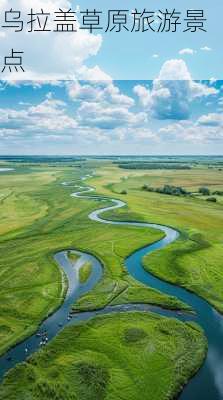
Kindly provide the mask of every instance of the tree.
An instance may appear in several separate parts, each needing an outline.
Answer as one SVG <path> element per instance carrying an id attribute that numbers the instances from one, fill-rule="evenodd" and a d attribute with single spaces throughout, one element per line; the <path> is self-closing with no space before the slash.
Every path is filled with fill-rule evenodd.
<path id="1" fill-rule="evenodd" d="M 199 193 L 206 196 L 210 195 L 210 190 L 206 187 L 200 187 L 199 189 Z"/>
<path id="2" fill-rule="evenodd" d="M 148 190 L 148 185 L 144 184 L 142 187 L 142 190 Z"/>
<path id="3" fill-rule="evenodd" d="M 217 201 L 218 200 L 214 197 L 210 197 L 205 200 L 207 201 L 216 203 Z"/>

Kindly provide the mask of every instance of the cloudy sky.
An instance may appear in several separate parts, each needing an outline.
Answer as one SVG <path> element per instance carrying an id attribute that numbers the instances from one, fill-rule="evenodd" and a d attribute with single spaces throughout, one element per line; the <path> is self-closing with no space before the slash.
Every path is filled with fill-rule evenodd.
<path id="1" fill-rule="evenodd" d="M 111 77 L 115 80 L 132 79 L 136 80 L 149 79 L 154 79 L 165 61 L 169 59 L 183 59 L 187 64 L 194 79 L 222 79 L 223 47 L 222 40 L 218 40 L 223 34 L 222 16 L 223 12 L 223 0 L 180 0 L 151 0 L 147 2 L 143 0 L 127 0 L 121 8 L 129 10 L 128 19 L 128 29 L 131 29 L 133 20 L 131 13 L 136 7 L 138 12 L 143 11 L 144 7 L 148 11 L 155 11 L 157 15 L 153 27 L 160 23 L 158 10 L 163 11 L 167 8 L 171 13 L 174 9 L 181 12 L 181 26 L 178 26 L 176 33 L 170 32 L 129 32 L 124 29 L 119 33 L 114 31 L 105 33 L 101 30 L 94 31 L 91 35 L 88 30 L 79 30 L 75 33 L 37 32 L 27 33 L 30 8 L 37 12 L 43 11 L 50 13 L 48 29 L 55 29 L 54 12 L 60 8 L 65 11 L 70 8 L 77 11 L 77 26 L 81 26 L 81 10 L 94 9 L 103 11 L 101 25 L 105 29 L 107 20 L 107 13 L 109 9 L 120 9 L 120 0 L 94 0 L 94 2 L 87 0 L 76 1 L 72 0 L 0 0 L 0 63 L 2 64 L 5 56 L 9 55 L 11 49 L 24 52 L 23 56 L 25 73 L 15 74 L 0 74 L 0 78 L 5 79 L 75 79 L 104 79 Z M 204 10 L 204 17 L 208 20 L 203 24 L 207 32 L 199 31 L 195 33 L 183 32 L 186 27 L 186 13 L 188 9 Z M 24 23 L 22 32 L 14 32 L 15 28 L 3 28 L 6 10 L 22 11 L 20 19 Z"/>
<path id="2" fill-rule="evenodd" d="M 164 63 L 156 79 L 152 81 L 68 81 L 36 82 L 32 81 L 22 82 L 2 82 L 0 88 L 0 154 L 7 154 L 220 154 L 223 143 L 223 81 L 193 81 L 185 62 L 181 60 L 170 60 Z M 180 80 L 168 80 L 172 74 L 178 76 Z"/>
<path id="3" fill-rule="evenodd" d="M 6 10 L 20 10 L 24 25 L 23 31 L 15 33 L 11 28 L 0 28 L 0 64 L 12 47 L 16 50 L 24 52 L 24 63 L 25 73 L 9 72 L 0 73 L 0 154 L 210 154 L 220 154 L 223 142 L 223 97 L 222 66 L 222 40 L 215 40 L 223 35 L 221 20 L 223 9 L 222 0 L 215 0 L 214 5 L 208 0 L 181 0 L 179 9 L 179 0 L 150 0 L 149 9 L 154 11 L 168 7 L 185 13 L 188 8 L 205 10 L 207 32 L 147 33 L 132 32 L 90 33 L 84 29 L 74 33 L 27 33 L 26 18 L 31 9 L 38 11 L 42 9 L 52 14 L 61 7 L 64 11 L 70 8 L 78 12 L 92 7 L 88 0 L 82 0 L 78 3 L 68 0 L 0 0 L 0 26 L 4 25 L 4 14 Z M 107 1 L 95 0 L 93 8 L 106 12 L 110 8 L 121 8 L 118 0 Z M 133 10 L 136 6 L 139 11 L 148 6 L 143 0 L 128 0 L 128 9 Z"/>

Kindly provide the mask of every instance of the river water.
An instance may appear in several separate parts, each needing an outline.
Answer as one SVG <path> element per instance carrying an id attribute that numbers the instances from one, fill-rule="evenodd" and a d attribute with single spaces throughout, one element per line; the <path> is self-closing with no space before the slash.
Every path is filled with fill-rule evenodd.
<path id="1" fill-rule="evenodd" d="M 112 206 L 99 208 L 95 211 L 89 214 L 89 219 L 100 223 L 118 225 L 123 225 L 152 228 L 164 232 L 165 237 L 157 242 L 136 251 L 125 260 L 126 267 L 130 275 L 140 282 L 148 286 L 159 290 L 164 293 L 174 296 L 191 306 L 196 313 L 196 316 L 192 316 L 143 304 L 122 305 L 113 307 L 109 306 L 102 310 L 79 313 L 71 316 L 70 312 L 73 304 L 81 295 L 90 291 L 102 277 L 103 270 L 100 261 L 90 254 L 74 251 L 80 256 L 76 263 L 72 263 L 67 256 L 67 251 L 61 251 L 55 255 L 55 259 L 67 277 L 69 284 L 65 299 L 59 309 L 46 319 L 40 326 L 36 333 L 10 350 L 0 358 L 0 379 L 2 379 L 5 373 L 18 363 L 26 360 L 28 356 L 36 351 L 47 342 L 62 330 L 65 326 L 78 323 L 97 315 L 115 312 L 122 312 L 134 310 L 151 311 L 156 312 L 161 315 L 174 317 L 184 321 L 193 319 L 203 328 L 208 340 L 208 353 L 205 362 L 194 378 L 190 380 L 179 397 L 182 400 L 223 400 L 223 317 L 210 305 L 206 301 L 184 289 L 163 281 L 143 269 L 142 260 L 145 255 L 163 248 L 177 239 L 180 234 L 175 230 L 167 226 L 147 223 L 126 222 L 110 221 L 101 217 L 102 213 L 122 207 L 126 204 L 120 200 L 104 198 L 94 195 L 88 195 L 95 190 L 89 186 L 75 186 L 79 190 L 72 194 L 73 197 L 90 198 L 101 201 L 112 201 Z M 93 266 L 91 275 L 86 283 L 82 285 L 79 283 L 78 274 L 79 268 L 89 260 Z M 64 186 L 70 186 L 69 183 L 64 182 Z M 87 179 L 83 176 L 82 180 Z"/>

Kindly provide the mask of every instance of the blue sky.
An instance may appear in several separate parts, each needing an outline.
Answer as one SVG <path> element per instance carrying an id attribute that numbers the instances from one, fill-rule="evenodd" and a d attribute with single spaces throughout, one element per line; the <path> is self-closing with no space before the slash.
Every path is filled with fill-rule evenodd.
<path id="1" fill-rule="evenodd" d="M 167 9 L 181 11 L 183 16 L 187 9 L 203 9 L 207 19 L 206 27 L 208 32 L 184 33 L 180 30 L 176 33 L 140 33 L 104 34 L 101 48 L 97 55 L 96 60 L 100 67 L 115 79 L 154 79 L 162 65 L 167 59 L 183 58 L 187 63 L 194 79 L 209 79 L 214 77 L 222 80 L 223 49 L 223 43 L 219 38 L 223 36 L 223 27 L 222 23 L 223 9 L 223 4 L 222 0 L 217 0 L 213 1 L 207 0 L 158 0 L 150 0 L 148 3 L 143 0 L 127 0 L 122 5 L 123 8 L 133 9 L 135 8 L 142 9 L 145 7 L 150 10 Z M 111 2 L 106 2 L 106 10 L 112 3 L 112 8 L 120 8 L 120 1 L 114 0 Z M 93 1 L 99 8 L 103 8 L 105 3 L 104 1 Z M 179 54 L 183 49 L 192 49 L 192 53 Z M 89 1 L 82 2 L 86 7 L 89 6 Z M 93 65 L 95 60 L 91 60 L 88 65 Z"/>
<path id="2" fill-rule="evenodd" d="M 30 79 L 41 80 L 74 78 L 79 79 L 100 79 L 110 77 L 115 80 L 131 80 L 154 79 L 165 61 L 173 59 L 183 59 L 187 64 L 193 79 L 222 79 L 223 49 L 222 39 L 223 33 L 222 17 L 223 13 L 223 0 L 151 0 L 147 3 L 143 0 L 125 0 L 120 7 L 119 0 L 94 0 L 94 2 L 87 0 L 82 0 L 78 2 L 71 0 L 29 0 L 29 2 L 22 0 L 0 0 L 0 50 L 1 63 L 12 47 L 19 51 L 24 51 L 24 62 L 25 74 L 1 74 L 0 79 Z M 96 9 L 104 11 L 105 15 L 109 9 L 127 9 L 131 11 L 136 8 L 139 12 L 145 8 L 150 11 L 167 10 L 172 11 L 174 8 L 182 13 L 182 23 L 188 9 L 199 9 L 204 10 L 204 14 L 207 19 L 205 26 L 207 32 L 199 31 L 195 33 L 187 32 L 182 32 L 182 26 L 177 33 L 134 32 L 106 33 L 101 31 L 91 34 L 87 31 L 80 31 L 76 33 L 35 33 L 27 34 L 25 26 L 23 32 L 16 33 L 11 29 L 5 29 L 1 27 L 4 23 L 4 12 L 10 9 L 22 11 L 24 24 L 31 7 L 37 11 L 42 8 L 53 16 L 53 12 L 61 8 L 65 10 L 70 7 L 74 10 Z M 80 14 L 77 14 L 80 23 Z"/>
<path id="3" fill-rule="evenodd" d="M 2 82 L 0 88 L 0 122 L 1 154 L 221 154 L 223 146 L 223 81 L 194 81 L 190 79 L 178 81 L 155 80 L 151 81 L 115 81 L 103 82 L 79 81 L 42 83 L 38 82 L 20 82 L 8 83 Z M 182 69 L 186 73 L 188 67 L 180 61 L 164 64 L 162 68 L 163 77 L 169 70 Z"/>
<path id="4" fill-rule="evenodd" d="M 7 154 L 181 154 L 218 154 L 222 152 L 223 136 L 223 114 L 222 65 L 223 57 L 222 30 L 223 4 L 222 0 L 161 0 L 150 0 L 149 5 L 142 0 L 127 0 L 120 6 L 120 1 L 82 0 L 78 3 L 70 0 L 0 0 L 0 64 L 13 46 L 14 50 L 24 51 L 23 58 L 25 73 L 10 72 L 6 70 L 0 77 L 0 154 Z M 53 15 L 60 8 L 67 10 L 71 8 L 77 11 L 94 8 L 106 13 L 108 9 L 132 9 L 154 11 L 167 9 L 180 11 L 184 17 L 188 9 L 204 10 L 207 32 L 183 33 L 181 27 L 177 33 L 130 32 L 90 33 L 84 30 L 79 30 L 75 33 L 27 33 L 25 29 L 17 34 L 11 29 L 1 27 L 4 23 L 4 11 L 11 9 L 21 10 L 24 22 L 31 8 L 39 12 L 42 8 Z M 53 29 L 53 20 L 49 25 Z"/>

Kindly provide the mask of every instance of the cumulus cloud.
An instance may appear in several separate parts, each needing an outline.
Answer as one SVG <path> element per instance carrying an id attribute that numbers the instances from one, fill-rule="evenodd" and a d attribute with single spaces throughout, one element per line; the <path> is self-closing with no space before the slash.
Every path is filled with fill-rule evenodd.
<path id="1" fill-rule="evenodd" d="M 14 33 L 13 29 L 2 29 L 0 40 L 0 49 L 2 54 L 9 55 L 9 48 L 13 47 L 15 51 L 24 51 L 24 67 L 27 73 L 5 73 L 4 79 L 16 80 L 21 79 L 27 79 L 36 80 L 69 79 L 76 77 L 83 79 L 107 79 L 108 76 L 96 66 L 89 69 L 83 67 L 89 58 L 96 55 L 100 49 L 102 44 L 102 36 L 99 34 L 91 34 L 85 30 L 77 30 L 77 32 L 66 33 L 38 32 L 27 33 L 26 29 L 22 32 Z M 60 8 L 64 10 L 73 9 L 71 0 L 29 0 L 29 3 L 25 0 L 17 0 L 13 9 L 21 10 L 23 16 L 27 16 L 31 8 L 40 12 L 41 9 L 48 12 L 53 16 L 55 11 Z M 13 6 L 11 0 L 1 0 L 0 5 L 0 15 L 4 15 L 4 10 L 10 10 Z M 49 26 L 52 30 L 56 27 L 53 22 L 54 16 L 49 21 Z"/>
<path id="2" fill-rule="evenodd" d="M 50 93 L 40 104 L 24 107 L 20 110 L 14 109 L 0 109 L 0 131 L 6 133 L 7 131 L 11 132 L 15 129 L 18 134 L 18 130 L 22 134 L 26 131 L 31 133 L 36 132 L 40 133 L 44 135 L 50 132 L 63 132 L 67 130 L 72 130 L 78 126 L 75 119 L 69 116 L 66 111 L 66 104 L 60 100 L 54 99 L 52 97 Z"/>
<path id="3" fill-rule="evenodd" d="M 191 75 L 184 60 L 178 59 L 170 59 L 165 62 L 161 68 L 160 72 L 157 79 L 160 80 L 166 80 L 164 81 L 173 80 L 191 80 Z"/>
<path id="4" fill-rule="evenodd" d="M 117 105 L 110 105 L 106 103 L 83 102 L 78 110 L 78 120 L 80 124 L 90 126 L 96 126 L 102 129 L 108 129 L 110 130 L 122 126 L 134 126 L 141 125 L 146 122 L 146 113 L 141 112 L 137 113 L 130 112 L 127 107 L 121 107 Z"/>
<path id="5" fill-rule="evenodd" d="M 0 109 L 0 135 L 4 138 L 12 136 L 20 140 L 32 138 L 34 141 L 40 138 L 56 140 L 74 140 L 82 143 L 86 142 L 117 140 L 127 140 L 127 136 L 132 137 L 138 133 L 138 138 L 151 138 L 152 134 L 146 126 L 148 113 L 134 110 L 135 103 L 134 99 L 122 93 L 120 89 L 112 82 L 92 82 L 82 83 L 78 81 L 64 83 L 61 90 L 66 90 L 69 98 L 67 103 L 63 100 L 57 98 L 50 90 L 43 100 L 37 104 L 33 104 L 21 102 L 19 107 L 9 109 L 5 108 Z"/>
<path id="6" fill-rule="evenodd" d="M 207 46 L 204 46 L 199 49 L 202 51 L 204 51 L 209 52 L 213 50 L 211 48 Z"/>
<path id="7" fill-rule="evenodd" d="M 189 143 L 202 144 L 214 142 L 221 142 L 223 139 L 223 132 L 222 128 L 223 124 L 223 117 L 218 114 L 209 114 L 199 117 L 196 121 L 188 120 L 175 122 L 162 127 L 158 131 L 161 141 L 168 142 L 174 142 Z"/>
<path id="8" fill-rule="evenodd" d="M 179 52 L 180 55 L 193 55 L 197 52 L 196 51 L 190 48 L 184 48 L 183 50 L 182 48 Z"/>
<path id="9" fill-rule="evenodd" d="M 134 100 L 130 97 L 120 92 L 120 89 L 112 82 L 99 82 L 93 83 L 89 82 L 82 85 L 79 81 L 68 82 L 67 87 L 68 93 L 70 97 L 74 101 L 79 101 L 81 100 L 97 102 L 106 102 L 111 105 L 113 104 L 126 107 L 132 107 L 134 104 Z"/>
<path id="10" fill-rule="evenodd" d="M 134 89 L 135 94 L 137 94 L 142 105 L 155 117 L 159 119 L 187 119 L 190 114 L 190 105 L 195 98 L 201 98 L 216 94 L 219 92 L 214 88 L 201 83 L 193 81 L 190 73 L 185 62 L 182 60 L 175 59 L 177 60 L 169 60 L 163 64 L 157 79 L 153 81 L 152 89 L 146 87 L 142 85 L 136 85 Z"/>
<path id="11" fill-rule="evenodd" d="M 119 88 L 112 82 L 82 83 L 75 81 L 67 84 L 67 89 L 70 99 L 79 104 L 77 111 L 78 120 L 80 125 L 95 126 L 109 130 L 126 125 L 127 127 L 141 125 L 147 121 L 147 114 L 144 112 L 138 112 L 131 110 L 135 104 L 135 102 L 133 98 L 121 92 Z"/>
<path id="12" fill-rule="evenodd" d="M 210 113 L 206 115 L 202 115 L 198 120 L 198 124 L 205 126 L 211 126 L 216 127 L 221 126 L 222 128 L 223 124 L 223 114 L 214 113 Z"/>
<path id="13" fill-rule="evenodd" d="M 3 106 L 0 110 L 0 134 L 1 140 L 25 145 L 28 141 L 46 141 L 54 143 L 65 143 L 83 146 L 84 150 L 95 143 L 104 144 L 105 151 L 116 143 L 122 142 L 132 146 L 140 144 L 156 143 L 209 143 L 213 141 L 219 141 L 223 139 L 222 128 L 223 124 L 221 114 L 213 113 L 200 116 L 197 121 L 189 120 L 191 106 L 197 98 L 202 106 L 208 102 L 204 99 L 215 96 L 219 109 L 223 102 L 215 87 L 206 83 L 193 81 L 186 64 L 183 60 L 168 60 L 162 67 L 156 79 L 146 84 L 138 84 L 133 87 L 134 96 L 130 94 L 130 89 L 123 89 L 123 85 L 108 79 L 100 79 L 103 74 L 98 67 L 88 68 L 82 65 L 82 71 L 83 75 L 91 74 L 92 68 L 98 75 L 98 80 L 89 82 L 76 80 L 65 82 L 56 81 L 45 86 L 38 80 L 34 82 L 10 82 L 10 90 L 22 90 L 23 85 L 32 85 L 38 89 L 39 103 L 30 96 L 27 100 L 9 108 Z M 44 87 L 48 88 L 48 94 L 43 97 Z M 4 86 L 1 90 L 8 90 Z M 30 88 L 29 92 L 36 90 Z M 163 120 L 168 120 L 166 125 Z"/>
<path id="14" fill-rule="evenodd" d="M 98 81 L 112 81 L 112 79 L 110 75 L 109 75 L 105 72 L 97 65 L 91 68 L 88 67 L 84 65 L 77 71 L 77 74 L 76 74 L 79 80 L 83 80 L 87 81 L 89 80 Z"/>

